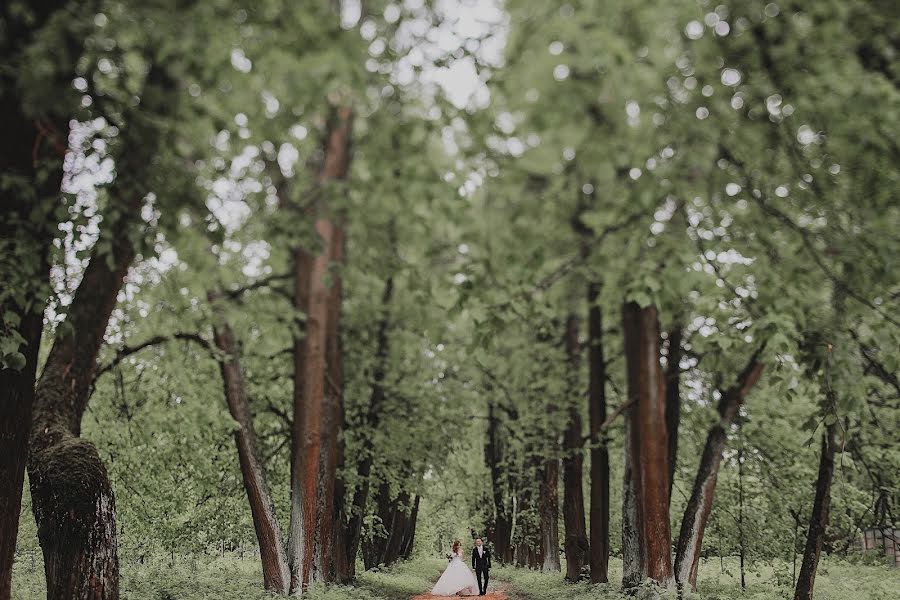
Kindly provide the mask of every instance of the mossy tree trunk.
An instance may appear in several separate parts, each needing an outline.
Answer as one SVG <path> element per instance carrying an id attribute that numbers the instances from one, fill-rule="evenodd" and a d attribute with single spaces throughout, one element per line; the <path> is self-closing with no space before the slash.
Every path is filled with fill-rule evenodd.
<path id="1" fill-rule="evenodd" d="M 61 325 L 36 390 L 28 469 L 35 517 L 44 558 L 49 599 L 118 599 L 118 569 L 115 502 L 105 467 L 94 445 L 80 437 L 82 416 L 86 408 L 96 367 L 96 361 L 117 296 L 136 251 L 129 236 L 140 219 L 141 194 L 136 194 L 122 205 L 117 219 L 105 220 L 107 227 L 97 244 L 67 313 L 65 324 Z M 109 248 L 110 254 L 101 253 L 101 248 Z"/>

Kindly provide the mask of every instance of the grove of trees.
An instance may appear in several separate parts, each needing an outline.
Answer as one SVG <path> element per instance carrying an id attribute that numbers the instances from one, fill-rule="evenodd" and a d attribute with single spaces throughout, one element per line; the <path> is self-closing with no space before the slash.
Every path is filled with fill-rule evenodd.
<path id="1" fill-rule="evenodd" d="M 812 600 L 821 556 L 853 557 L 864 529 L 896 530 L 900 475 L 900 200 L 900 80 L 896 6 L 888 0 L 796 2 L 441 0 L 432 1 L 9 0 L 0 11 L 0 600 L 10 599 L 26 552 L 39 550 L 48 599 L 114 600 L 131 564 L 252 547 L 266 591 L 302 595 L 314 584 L 352 584 L 360 573 L 446 547 L 460 530 L 486 538 L 496 561 L 643 594 L 704 592 L 701 562 L 738 556 L 740 585 L 761 564 L 770 565 L 795 600 Z"/>

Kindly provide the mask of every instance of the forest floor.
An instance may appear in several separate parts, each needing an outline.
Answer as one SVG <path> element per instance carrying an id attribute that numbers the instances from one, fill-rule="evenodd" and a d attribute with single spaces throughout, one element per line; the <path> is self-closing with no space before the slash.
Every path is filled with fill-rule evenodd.
<path id="1" fill-rule="evenodd" d="M 276 598 L 262 589 L 258 559 L 251 557 L 195 555 L 170 561 L 168 555 L 159 555 L 140 564 L 125 559 L 121 566 L 121 599 L 126 600 L 272 600 Z M 360 572 L 353 586 L 314 586 L 304 600 L 438 600 L 427 594 L 447 563 L 443 559 L 421 556 L 384 570 Z M 629 600 L 620 590 L 621 562 L 613 559 L 610 574 L 613 583 L 600 585 L 564 583 L 560 573 L 549 574 L 509 567 L 492 569 L 489 600 Z M 691 598 L 698 600 L 783 600 L 791 597 L 790 564 L 763 564 L 748 572 L 746 590 L 741 590 L 737 560 L 726 558 L 721 564 L 718 559 L 701 563 L 700 594 Z M 884 566 L 855 564 L 825 556 L 816 579 L 816 600 L 897 600 L 900 587 L 900 570 Z M 40 553 L 19 552 L 13 571 L 12 600 L 45 600 L 46 594 Z"/>

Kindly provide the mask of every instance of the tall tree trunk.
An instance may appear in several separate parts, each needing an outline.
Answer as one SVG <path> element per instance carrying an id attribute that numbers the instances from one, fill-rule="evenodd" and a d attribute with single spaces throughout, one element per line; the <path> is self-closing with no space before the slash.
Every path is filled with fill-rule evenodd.
<path id="1" fill-rule="evenodd" d="M 0 171 L 8 181 L 0 196 L 0 291 L 0 331 L 4 337 L 15 331 L 25 340 L 16 351 L 2 358 L 7 366 L 0 365 L 0 600 L 7 600 L 11 593 L 11 574 L 19 522 L 34 398 L 36 371 L 43 326 L 43 311 L 50 293 L 48 253 L 53 235 L 53 211 L 60 205 L 59 194 L 63 172 L 62 164 L 67 145 L 66 119 L 26 114 L 18 78 L 19 68 L 7 68 L 0 73 Z M 31 4 L 23 11 L 14 3 L 3 3 L 0 14 L 5 29 L 0 40 L 0 52 L 8 66 L 15 66 L 21 52 L 31 43 L 33 36 L 66 2 L 57 0 Z M 67 80 L 58 83 L 60 91 L 70 87 Z M 72 75 L 59 65 L 67 78 Z M 22 181 L 20 189 L 13 181 Z"/>
<path id="2" fill-rule="evenodd" d="M 641 520 L 639 497 L 640 472 L 638 463 L 639 449 L 639 431 L 635 423 L 637 407 L 631 404 L 624 412 L 624 449 L 622 531 L 623 579 L 623 588 L 630 589 L 638 586 L 643 582 L 646 569 L 643 548 L 642 532 L 640 528 Z"/>
<path id="3" fill-rule="evenodd" d="M 259 453 L 239 352 L 232 329 L 225 319 L 221 309 L 216 307 L 216 293 L 211 293 L 210 297 L 217 319 L 214 328 L 214 343 L 223 354 L 219 362 L 228 409 L 238 426 L 234 433 L 242 477 L 249 504 L 260 551 L 265 589 L 283 594 L 288 592 L 290 584 L 290 572 L 282 537 L 262 458 Z"/>
<path id="4" fill-rule="evenodd" d="M 28 466 L 34 512 L 44 559 L 49 599 L 118 599 L 118 568 L 115 502 L 106 469 L 94 445 L 80 436 L 82 416 L 87 406 L 97 358 L 116 298 L 136 251 L 128 237 L 138 221 L 142 194 L 136 194 L 125 205 L 118 218 L 104 221 L 108 228 L 97 244 L 67 313 L 65 331 L 58 333 L 37 386 Z M 111 255 L 100 254 L 104 239 L 109 239 Z"/>
<path id="5" fill-rule="evenodd" d="M 545 407 L 551 424 L 543 433 L 543 463 L 539 471 L 538 505 L 539 521 L 539 541 L 540 567 L 543 572 L 560 572 L 558 515 L 559 509 L 558 489 L 560 462 L 557 452 L 559 436 L 553 415 L 559 410 L 555 398 L 551 398 Z M 550 336 L 538 334 L 538 341 L 551 342 Z M 562 341 L 565 342 L 565 334 Z"/>
<path id="6" fill-rule="evenodd" d="M 326 385 L 324 401 L 318 500 L 315 556 L 313 576 L 315 580 L 329 582 L 334 580 L 334 527 L 336 519 L 343 511 L 343 506 L 336 503 L 336 481 L 338 477 L 339 443 L 343 414 L 343 376 L 342 349 L 340 337 L 340 320 L 343 296 L 342 280 L 339 270 L 344 260 L 344 231 L 342 226 L 335 226 L 330 250 L 332 287 L 329 300 L 326 341 Z M 343 554 L 345 548 L 341 547 L 337 550 Z"/>
<path id="7" fill-rule="evenodd" d="M 410 518 L 410 525 L 407 530 L 402 549 L 402 559 L 408 559 L 411 557 L 414 546 L 416 529 L 421 497 L 418 493 L 415 498 Z"/>
<path id="8" fill-rule="evenodd" d="M 349 542 L 347 525 L 348 517 L 344 509 L 336 511 L 333 527 L 334 534 L 332 554 L 333 568 L 333 582 L 340 584 L 349 584 L 353 578 L 353 571 L 349 563 L 347 550 Z M 342 507 L 346 501 L 346 488 L 344 482 L 339 478 L 336 483 L 335 502 Z M 343 451 L 339 449 L 339 464 L 343 465 Z"/>
<path id="9" fill-rule="evenodd" d="M 21 369 L 7 368 L 0 370 L 0 519 L 0 600 L 9 600 L 11 592 L 11 575 L 21 508 L 24 476 L 28 452 L 28 434 L 31 426 L 35 379 L 39 347 L 43 325 L 43 310 L 16 310 L 16 314 L 22 315 L 17 329 L 26 341 L 22 353 L 25 358 L 25 365 Z M 37 308 L 44 306 L 41 301 Z"/>
<path id="10" fill-rule="evenodd" d="M 366 513 L 370 484 L 371 470 L 375 452 L 372 436 L 379 425 L 382 407 L 385 399 L 385 390 L 384 383 L 387 372 L 389 352 L 389 339 L 388 330 L 390 323 L 389 310 L 394 290 L 393 276 L 389 276 L 386 281 L 381 300 L 382 313 L 378 326 L 376 336 L 375 363 L 373 371 L 370 396 L 365 425 L 369 432 L 363 439 L 363 448 L 357 469 L 358 485 L 354 492 L 347 532 L 348 544 L 346 548 L 346 559 L 348 563 L 350 577 L 354 576 L 356 558 L 359 551 L 363 519 Z"/>
<path id="11" fill-rule="evenodd" d="M 626 481 L 626 501 L 623 510 L 623 527 L 627 516 L 636 534 L 630 542 L 637 541 L 638 553 L 627 555 L 623 581 L 626 586 L 633 585 L 635 574 L 639 574 L 641 582 L 646 576 L 665 587 L 673 587 L 674 581 L 671 553 L 671 536 L 669 522 L 667 440 L 665 418 L 665 383 L 659 360 L 659 327 L 656 306 L 640 307 L 635 301 L 623 304 L 623 329 L 625 341 L 629 402 L 633 403 L 626 413 L 626 472 L 630 482 Z"/>
<path id="12" fill-rule="evenodd" d="M 697 576 L 703 536 L 712 505 L 723 451 L 727 440 L 727 434 L 735 420 L 746 396 L 761 377 L 764 366 L 759 360 L 760 350 L 757 350 L 739 375 L 735 384 L 722 394 L 718 406 L 719 421 L 710 428 L 691 494 L 682 520 L 676 552 L 675 565 L 676 578 L 679 585 L 689 584 L 692 590 L 696 590 Z"/>
<path id="13" fill-rule="evenodd" d="M 540 524 L 541 553 L 543 558 L 541 570 L 545 572 L 557 572 L 561 569 L 559 553 L 558 512 L 559 512 L 558 499 L 559 459 L 555 456 L 544 461 L 539 499 Z"/>
<path id="14" fill-rule="evenodd" d="M 573 314 L 567 318 L 566 343 L 570 374 L 568 422 L 564 437 L 563 479 L 564 486 L 563 512 L 565 531 L 566 579 L 574 582 L 581 578 L 581 572 L 589 553 L 589 548 L 585 523 L 585 512 L 583 492 L 583 454 L 582 421 L 580 406 L 580 350 L 578 342 L 578 318 Z"/>
<path id="15" fill-rule="evenodd" d="M 397 498 L 391 501 L 389 528 L 389 533 L 386 545 L 384 560 L 384 565 L 392 565 L 402 558 L 412 524 L 411 520 L 413 508 L 410 501 L 410 494 L 404 490 Z"/>
<path id="16" fill-rule="evenodd" d="M 591 283 L 588 288 L 588 352 L 589 386 L 588 395 L 591 449 L 590 454 L 591 459 L 590 474 L 591 481 L 590 500 L 590 563 L 592 583 L 608 583 L 609 533 L 610 488 L 609 481 L 609 459 L 606 437 L 602 430 L 607 414 L 605 387 L 606 381 L 606 367 L 603 349 L 602 314 L 599 302 L 599 284 Z"/>
<path id="17" fill-rule="evenodd" d="M 794 595 L 794 600 L 812 600 L 816 573 L 829 518 L 831 498 L 830 492 L 834 473 L 834 459 L 836 454 L 838 425 L 836 420 L 826 427 L 822 440 L 820 458 L 814 503 L 809 525 L 804 553 Z"/>
<path id="18" fill-rule="evenodd" d="M 331 580 L 341 584 L 349 583 L 352 579 L 352 568 L 349 563 L 347 550 L 348 542 L 347 487 L 342 476 L 338 474 L 345 467 L 345 450 L 342 438 L 337 438 L 336 455 L 334 501 L 335 508 L 332 523 L 333 538 L 331 551 L 332 575 Z M 345 422 L 345 409 L 343 399 L 344 382 L 343 351 L 340 334 L 339 310 L 342 305 L 343 295 L 342 280 L 338 278 L 331 292 L 337 296 L 332 302 L 332 307 L 337 313 L 334 319 L 330 320 L 334 328 L 329 338 L 331 342 L 328 353 L 328 375 L 335 388 L 333 408 L 335 421 L 343 427 Z M 344 232 L 342 228 L 336 235 L 340 243 L 340 256 L 334 260 L 342 263 L 344 255 Z"/>
<path id="19" fill-rule="evenodd" d="M 666 403 L 665 414 L 668 445 L 669 491 L 669 502 L 671 498 L 675 472 L 677 464 L 678 434 L 679 430 L 681 406 L 680 391 L 680 381 L 681 377 L 680 364 L 683 353 L 682 344 L 683 327 L 680 323 L 676 323 L 669 332 L 668 343 L 667 367 L 665 372 L 666 384 Z"/>
<path id="20" fill-rule="evenodd" d="M 513 551 L 511 542 L 512 528 L 512 520 L 504 499 L 503 470 L 503 451 L 502 442 L 499 430 L 501 426 L 494 401 L 489 399 L 488 408 L 488 428 L 485 446 L 485 459 L 490 473 L 494 514 L 488 526 L 488 538 L 494 544 L 495 556 L 501 563 L 508 564 L 512 563 L 513 557 Z"/>
<path id="21" fill-rule="evenodd" d="M 327 363 L 326 354 L 330 291 L 328 285 L 328 272 L 334 227 L 323 200 L 315 210 L 315 230 L 321 246 L 314 252 L 304 248 L 294 249 L 295 307 L 306 315 L 304 335 L 294 341 L 294 383 L 291 476 L 291 515 L 288 542 L 288 556 L 291 572 L 291 593 L 296 592 L 309 583 L 312 576 L 316 545 L 316 533 L 320 527 L 317 497 L 320 490 L 319 480 Z M 352 115 L 349 108 L 340 107 L 336 111 L 327 135 L 324 164 L 318 182 L 323 186 L 346 177 L 349 161 L 350 121 Z"/>
<path id="22" fill-rule="evenodd" d="M 743 519 L 744 511 L 744 475 L 743 470 L 744 458 L 743 449 L 739 449 L 737 454 L 738 470 L 738 491 L 739 495 L 738 504 L 738 519 L 739 549 L 739 556 L 740 578 L 742 592 L 746 590 L 745 569 L 745 559 L 746 553 L 744 523 Z"/>

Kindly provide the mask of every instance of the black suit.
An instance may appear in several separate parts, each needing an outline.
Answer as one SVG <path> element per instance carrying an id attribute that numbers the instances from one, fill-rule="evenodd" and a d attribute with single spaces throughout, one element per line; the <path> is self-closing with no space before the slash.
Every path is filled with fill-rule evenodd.
<path id="1" fill-rule="evenodd" d="M 487 588 L 489 577 L 489 571 L 491 567 L 491 562 L 490 553 L 486 546 L 482 546 L 482 553 L 480 556 L 477 545 L 472 552 L 472 566 L 478 581 L 480 594 L 484 596 L 487 592 Z"/>

